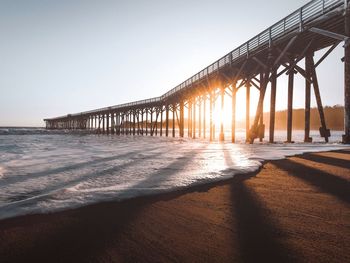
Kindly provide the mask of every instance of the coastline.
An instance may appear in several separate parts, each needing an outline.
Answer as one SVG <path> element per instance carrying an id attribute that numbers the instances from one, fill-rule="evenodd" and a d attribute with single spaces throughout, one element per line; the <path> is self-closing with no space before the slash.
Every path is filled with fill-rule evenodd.
<path id="1" fill-rule="evenodd" d="M 50 262 L 60 261 L 69 262 L 75 261 L 112 262 L 149 262 L 162 261 L 197 262 L 201 261 L 216 262 L 233 262 L 273 261 L 344 262 L 350 261 L 350 150 L 306 154 L 275 161 L 266 161 L 258 172 L 236 176 L 232 179 L 152 196 L 146 196 L 118 202 L 107 202 L 55 213 L 30 215 L 0 220 L 0 257 L 3 262 L 19 262 L 23 261 Z"/>

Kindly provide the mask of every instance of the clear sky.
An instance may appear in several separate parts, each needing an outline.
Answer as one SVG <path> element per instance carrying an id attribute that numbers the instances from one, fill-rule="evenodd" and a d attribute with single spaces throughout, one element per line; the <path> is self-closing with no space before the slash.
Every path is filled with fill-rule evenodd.
<path id="1" fill-rule="evenodd" d="M 43 126 L 43 117 L 51 117 L 118 104 L 161 95 L 167 91 L 279 20 L 307 2 L 306 0 L 251 0 L 247 1 L 227 0 L 179 0 L 175 1 L 161 0 L 130 0 L 126 1 L 110 0 L 0 0 L 0 126 Z M 339 61 L 343 55 L 341 46 L 318 69 L 324 105 L 343 104 L 343 65 Z M 285 91 L 287 82 L 283 78 L 279 82 L 277 109 L 282 109 L 286 107 Z M 303 80 L 297 79 L 294 107 L 302 107 L 304 103 L 303 99 L 296 99 L 304 95 Z"/>

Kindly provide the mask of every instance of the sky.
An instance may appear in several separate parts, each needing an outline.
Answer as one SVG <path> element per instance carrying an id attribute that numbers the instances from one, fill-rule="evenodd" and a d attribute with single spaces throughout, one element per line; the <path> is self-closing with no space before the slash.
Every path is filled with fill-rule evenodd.
<path id="1" fill-rule="evenodd" d="M 58 116 L 159 96 L 177 85 L 303 5 L 309 1 L 303 0 L 251 0 L 247 1 L 225 0 L 179 0 L 175 1 L 163 0 L 131 0 L 125 1 L 91 0 L 0 0 L 0 126 L 44 126 L 43 118 Z M 343 56 L 343 47 L 338 47 L 328 59 L 317 69 L 319 77 L 320 87 L 324 105 L 343 104 L 343 66 L 340 60 Z M 281 78 L 278 82 L 277 110 L 286 109 L 287 78 Z M 299 75 L 296 81 L 294 108 L 303 108 L 304 82 Z M 253 102 L 256 95 L 253 91 Z"/>

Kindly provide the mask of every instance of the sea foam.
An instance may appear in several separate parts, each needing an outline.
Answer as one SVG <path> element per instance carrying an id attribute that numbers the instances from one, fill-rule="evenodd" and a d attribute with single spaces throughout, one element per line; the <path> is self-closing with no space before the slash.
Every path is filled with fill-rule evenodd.
<path id="1" fill-rule="evenodd" d="M 274 144 L 260 143 L 250 145 L 242 143 L 234 144 L 209 143 L 204 140 L 193 140 L 187 139 L 133 136 L 100 136 L 92 134 L 66 133 L 53 133 L 42 131 L 30 133 L 17 132 L 0 137 L 0 219 L 31 213 L 41 213 L 52 212 L 61 210 L 109 200 L 121 200 L 138 196 L 166 192 L 195 185 L 231 178 L 235 175 L 253 172 L 260 168 L 264 160 L 274 160 L 306 152 L 314 152 L 348 148 L 335 142 L 330 144 L 318 143 L 310 144 L 298 143 L 290 144 L 278 143 Z"/>

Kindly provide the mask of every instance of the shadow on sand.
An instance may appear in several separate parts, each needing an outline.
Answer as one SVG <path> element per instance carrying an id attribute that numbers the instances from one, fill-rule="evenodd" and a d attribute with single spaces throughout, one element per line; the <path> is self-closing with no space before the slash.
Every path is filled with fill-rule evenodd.
<path id="1" fill-rule="evenodd" d="M 288 262 L 293 260 L 291 256 L 292 252 L 291 249 L 285 247 L 279 240 L 284 235 L 283 231 L 279 228 L 278 224 L 268 213 L 264 205 L 256 194 L 246 184 L 246 180 L 248 180 L 256 175 L 256 173 L 253 174 L 237 176 L 235 181 L 230 184 L 231 190 L 232 213 L 236 218 L 237 225 L 234 227 L 237 231 L 237 236 L 241 257 L 243 262 Z M 234 164 L 228 151 L 224 149 L 224 155 L 226 163 L 230 166 Z"/>
<path id="2" fill-rule="evenodd" d="M 287 172 L 292 176 L 297 177 L 301 179 L 309 184 L 318 188 L 322 192 L 330 194 L 347 203 L 350 203 L 350 182 L 347 180 L 340 177 L 335 176 L 329 173 L 301 164 L 290 159 L 286 159 L 275 163 L 277 167 Z M 302 158 L 307 159 L 304 155 Z M 323 158 L 321 164 L 325 158 Z"/>

